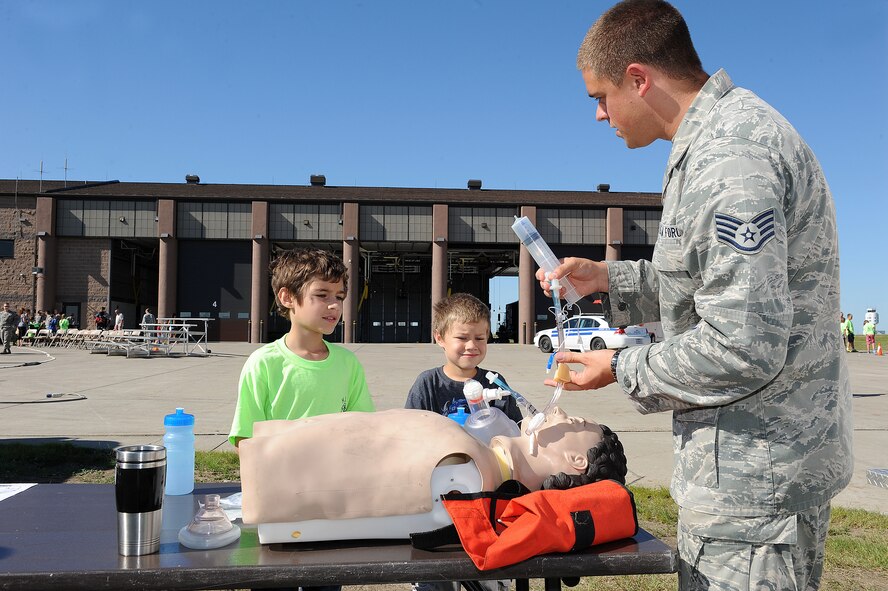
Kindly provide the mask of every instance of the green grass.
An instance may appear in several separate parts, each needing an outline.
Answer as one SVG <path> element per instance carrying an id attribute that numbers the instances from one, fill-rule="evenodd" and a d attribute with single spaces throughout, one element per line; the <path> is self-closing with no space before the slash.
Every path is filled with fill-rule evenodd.
<path id="1" fill-rule="evenodd" d="M 17 482 L 62 483 L 90 483 L 105 484 L 114 482 L 115 457 L 113 451 L 90 448 L 61 443 L 35 445 L 13 443 L 0 445 L 0 483 Z M 211 452 L 197 451 L 195 461 L 195 481 L 200 482 L 230 482 L 239 480 L 239 458 L 235 452 Z"/>
<path id="2" fill-rule="evenodd" d="M 888 516 L 863 510 L 834 507 L 827 542 L 825 569 L 822 589 L 832 591 L 888 591 Z M 58 443 L 37 445 L 0 444 L 0 483 L 21 482 L 56 483 L 113 483 L 115 458 L 112 451 Z M 666 488 L 630 487 L 635 496 L 640 526 L 675 548 L 675 530 L 678 511 Z M 628 577 L 585 577 L 575 589 L 579 591 L 619 590 L 626 591 L 663 591 L 676 589 L 676 575 L 645 575 Z M 235 452 L 196 452 L 196 482 L 227 482 L 239 480 L 239 458 Z M 530 585 L 536 591 L 542 588 L 542 582 Z M 390 586 L 399 589 L 410 589 L 404 586 Z"/>
<path id="3" fill-rule="evenodd" d="M 876 349 L 881 344 L 884 355 L 888 355 L 888 335 L 878 334 L 875 337 L 875 343 Z M 855 334 L 854 343 L 854 348 L 859 351 L 866 352 L 866 343 L 865 336 L 857 334 Z"/>
<path id="4" fill-rule="evenodd" d="M 839 569 L 861 568 L 888 572 L 888 516 L 863 510 L 833 507 L 829 532 L 827 540 L 826 566 Z"/>

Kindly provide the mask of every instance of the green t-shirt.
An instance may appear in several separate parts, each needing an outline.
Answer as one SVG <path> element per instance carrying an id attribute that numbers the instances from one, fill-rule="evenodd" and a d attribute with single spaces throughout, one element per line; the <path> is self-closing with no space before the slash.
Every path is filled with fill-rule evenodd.
<path id="1" fill-rule="evenodd" d="M 851 319 L 847 319 L 845 323 L 845 329 L 847 333 L 854 334 L 854 327 L 853 323 Z"/>
<path id="2" fill-rule="evenodd" d="M 875 335 L 875 324 L 871 323 L 866 323 L 863 327 L 863 334 L 866 335 Z"/>
<path id="3" fill-rule="evenodd" d="M 351 351 L 331 343 L 326 343 L 329 353 L 326 359 L 319 361 L 309 361 L 290 351 L 285 344 L 285 336 L 253 352 L 245 363 L 240 376 L 238 398 L 229 438 L 233 446 L 236 438 L 248 438 L 252 436 L 254 422 L 273 419 L 295 419 L 337 412 L 375 410 L 366 382 L 363 368 L 357 358 Z"/>
<path id="4" fill-rule="evenodd" d="M 63 317 L 59 322 L 59 329 L 64 331 L 69 329 L 70 323 L 67 317 Z"/>

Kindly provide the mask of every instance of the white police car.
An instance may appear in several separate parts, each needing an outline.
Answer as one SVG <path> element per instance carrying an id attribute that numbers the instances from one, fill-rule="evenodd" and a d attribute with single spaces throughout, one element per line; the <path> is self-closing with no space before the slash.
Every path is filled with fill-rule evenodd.
<path id="1" fill-rule="evenodd" d="M 642 326 L 630 326 L 623 328 L 611 328 L 603 316 L 583 314 L 568 319 L 565 323 L 565 334 L 566 348 L 573 350 L 599 350 L 607 348 L 618 349 L 631 346 L 649 344 L 652 340 L 652 334 Z M 556 328 L 538 331 L 534 337 L 534 345 L 538 346 L 544 353 L 550 353 L 559 346 Z"/>

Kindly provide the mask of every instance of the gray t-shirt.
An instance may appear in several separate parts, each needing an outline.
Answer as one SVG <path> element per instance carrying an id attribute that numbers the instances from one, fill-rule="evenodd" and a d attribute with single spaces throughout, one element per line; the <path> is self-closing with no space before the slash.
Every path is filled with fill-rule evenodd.
<path id="1" fill-rule="evenodd" d="M 458 407 L 464 407 L 468 413 L 468 404 L 463 393 L 464 382 L 460 382 L 447 377 L 441 366 L 423 372 L 419 375 L 410 390 L 404 408 L 426 410 L 445 415 L 457 412 Z M 494 401 L 489 404 L 501 410 L 511 419 L 517 423 L 522 419 L 522 414 L 515 400 L 509 395 L 500 400 Z M 485 377 L 488 370 L 478 367 L 474 379 L 480 383 L 485 388 L 498 388 Z M 505 384 L 509 383 L 500 374 L 500 378 Z"/>

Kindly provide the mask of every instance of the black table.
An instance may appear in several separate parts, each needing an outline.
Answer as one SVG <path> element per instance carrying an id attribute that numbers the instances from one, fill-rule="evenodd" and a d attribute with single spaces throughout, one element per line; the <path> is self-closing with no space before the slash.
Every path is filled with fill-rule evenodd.
<path id="1" fill-rule="evenodd" d="M 355 585 L 488 579 L 546 579 L 546 588 L 558 588 L 561 578 L 601 575 L 668 573 L 677 571 L 674 551 L 642 529 L 633 539 L 606 544 L 579 553 L 542 555 L 503 569 L 480 572 L 460 548 L 432 552 L 417 550 L 402 541 L 365 541 L 259 545 L 256 527 L 243 525 L 240 541 L 216 550 L 190 550 L 178 544 L 177 531 L 195 515 L 197 494 L 217 493 L 223 496 L 240 490 L 238 484 L 199 485 L 194 495 L 165 498 L 160 553 L 138 557 L 123 557 L 118 554 L 113 485 L 60 484 L 38 485 L 0 502 L 0 589 L 31 590 L 50 588 L 63 589 L 159 589 L 180 590 L 256 588 L 292 585 Z"/>

